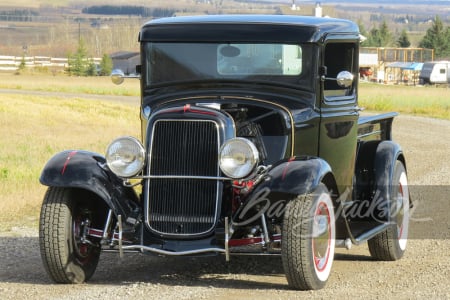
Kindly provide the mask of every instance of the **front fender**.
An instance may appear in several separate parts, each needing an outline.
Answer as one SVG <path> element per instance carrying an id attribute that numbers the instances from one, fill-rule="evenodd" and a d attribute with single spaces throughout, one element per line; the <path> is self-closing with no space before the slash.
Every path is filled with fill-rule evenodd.
<path id="1" fill-rule="evenodd" d="M 294 195 L 304 194 L 313 191 L 319 184 L 325 176 L 327 174 L 332 172 L 330 165 L 323 159 L 316 157 L 293 157 L 289 159 L 280 161 L 271 168 L 266 179 L 263 184 L 264 186 L 269 188 L 271 191 L 281 193 L 288 193 Z"/>
<path id="2" fill-rule="evenodd" d="M 299 195 L 313 192 L 318 186 L 326 178 L 327 187 L 332 191 L 336 186 L 330 165 L 322 159 L 317 157 L 292 157 L 292 158 L 280 161 L 271 168 L 266 176 L 246 197 L 242 206 L 238 209 L 233 218 L 236 224 L 247 224 L 249 220 L 246 220 L 249 216 L 255 217 L 255 210 L 259 216 L 263 211 L 270 219 L 280 219 L 283 214 L 285 205 Z"/>
<path id="3" fill-rule="evenodd" d="M 41 184 L 48 186 L 56 187 L 79 188 L 91 191 L 103 199 L 116 215 L 120 214 L 126 218 L 135 207 L 138 201 L 138 197 L 132 188 L 123 186 L 122 180 L 102 166 L 106 162 L 105 158 L 98 154 L 92 152 L 72 150 L 70 151 L 64 151 L 57 154 L 50 159 L 45 166 L 41 174 L 40 179 Z"/>

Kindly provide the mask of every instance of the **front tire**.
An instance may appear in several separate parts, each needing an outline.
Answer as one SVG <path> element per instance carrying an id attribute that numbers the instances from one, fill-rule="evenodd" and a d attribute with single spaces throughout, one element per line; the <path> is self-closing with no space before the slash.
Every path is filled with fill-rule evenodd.
<path id="1" fill-rule="evenodd" d="M 406 249 L 408 235 L 409 221 L 409 211 L 410 205 L 407 178 L 405 167 L 401 161 L 396 161 L 391 188 L 391 219 L 395 224 L 395 226 L 391 227 L 368 241 L 369 252 L 373 258 L 383 261 L 394 261 L 399 259 L 403 256 Z"/>
<path id="2" fill-rule="evenodd" d="M 335 241 L 335 219 L 333 203 L 328 190 L 324 184 L 320 184 L 314 193 L 299 196 L 287 204 L 286 211 L 284 217 L 282 235 L 282 258 L 283 266 L 289 286 L 294 289 L 303 290 L 316 290 L 324 287 L 328 279 L 331 272 L 331 267 L 334 259 Z"/>
<path id="3" fill-rule="evenodd" d="M 93 274 L 99 261 L 100 251 L 99 245 L 84 242 L 81 238 L 83 227 L 87 225 L 92 217 L 92 212 L 86 199 L 79 199 L 80 194 L 74 189 L 68 188 L 50 187 L 47 191 L 44 198 L 41 210 L 39 230 L 39 239 L 41 256 L 46 270 L 52 280 L 58 283 L 81 283 L 87 281 Z"/>

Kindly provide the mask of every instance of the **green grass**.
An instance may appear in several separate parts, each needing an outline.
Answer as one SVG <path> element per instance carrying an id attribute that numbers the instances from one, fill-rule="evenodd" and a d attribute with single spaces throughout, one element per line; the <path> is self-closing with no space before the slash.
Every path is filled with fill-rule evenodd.
<path id="1" fill-rule="evenodd" d="M 383 112 L 388 111 L 395 111 L 403 113 L 431 117 L 450 120 L 450 89 L 446 87 L 425 86 L 417 86 L 385 85 L 362 83 L 359 90 L 359 102 L 360 106 L 368 109 L 366 110 Z"/>

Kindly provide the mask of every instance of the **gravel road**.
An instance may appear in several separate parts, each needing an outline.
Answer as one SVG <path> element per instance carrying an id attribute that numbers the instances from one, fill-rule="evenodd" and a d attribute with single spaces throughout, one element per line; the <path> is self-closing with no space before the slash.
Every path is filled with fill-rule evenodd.
<path id="1" fill-rule="evenodd" d="M 0 232 L 0 299 L 116 299 L 120 298 L 139 299 L 248 299 L 315 299 L 319 298 L 334 299 L 450 299 L 450 165 L 446 157 L 450 154 L 450 121 L 400 115 L 394 122 L 394 139 L 400 143 L 406 153 L 410 185 L 415 206 L 407 252 L 401 260 L 393 262 L 378 262 L 371 259 L 366 244 L 349 250 L 338 249 L 330 278 L 325 290 L 301 292 L 288 290 L 279 257 L 232 257 L 230 263 L 226 263 L 224 257 L 192 258 L 163 258 L 138 254 L 126 255 L 121 261 L 117 254 L 102 254 L 98 269 L 89 283 L 78 285 L 61 285 L 52 283 L 45 272 L 40 259 L 37 229 L 16 227 L 7 232 Z"/>

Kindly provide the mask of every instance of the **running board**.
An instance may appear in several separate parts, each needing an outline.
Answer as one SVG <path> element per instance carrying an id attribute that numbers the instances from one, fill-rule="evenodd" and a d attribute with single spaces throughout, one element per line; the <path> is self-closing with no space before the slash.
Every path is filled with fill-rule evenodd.
<path id="1" fill-rule="evenodd" d="M 384 223 L 360 235 L 359 236 L 352 239 L 352 243 L 356 245 L 359 245 L 364 242 L 372 238 L 393 226 L 396 226 L 396 223 L 392 222 L 387 222 L 389 223 Z"/>

